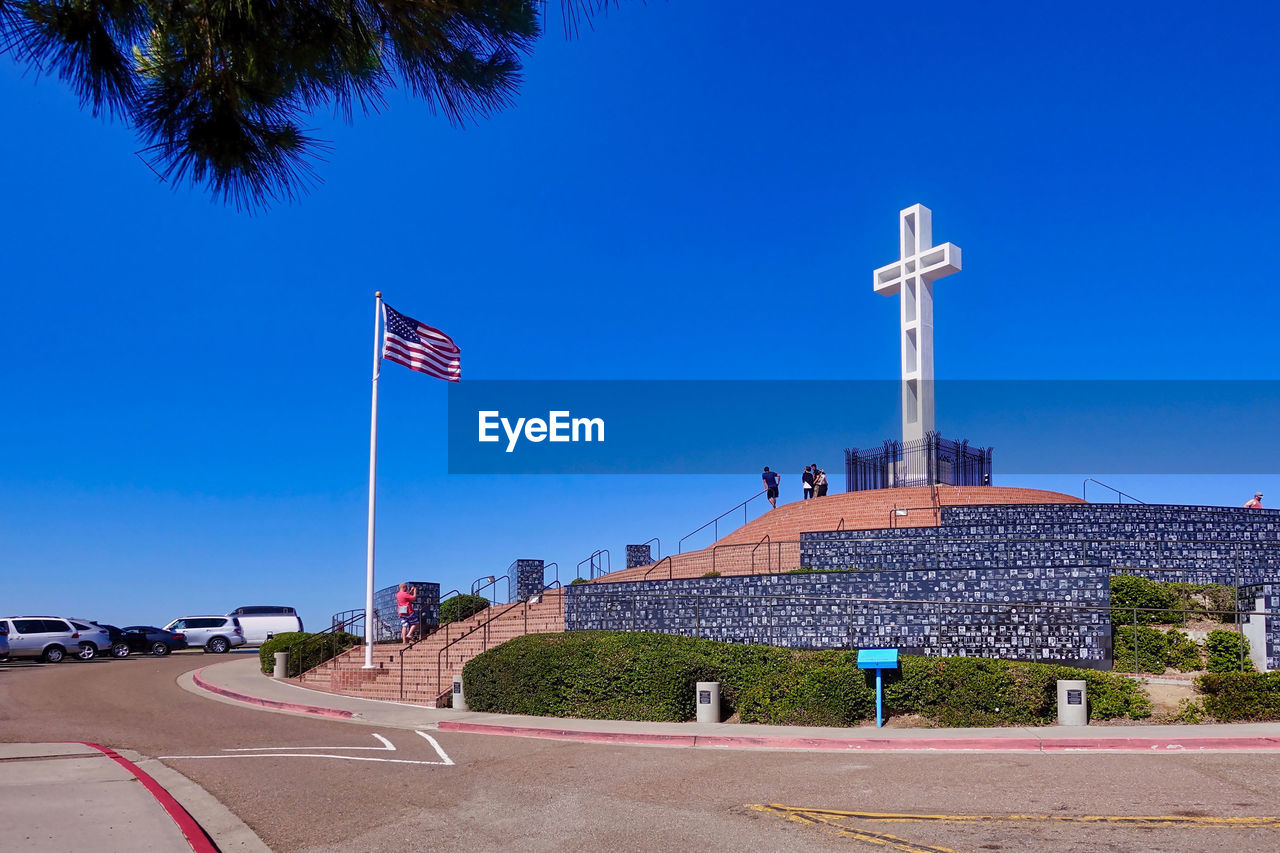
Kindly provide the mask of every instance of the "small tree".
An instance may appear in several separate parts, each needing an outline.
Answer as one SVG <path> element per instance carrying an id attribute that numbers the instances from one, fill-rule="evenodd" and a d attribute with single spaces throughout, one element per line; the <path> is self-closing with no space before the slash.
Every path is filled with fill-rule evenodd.
<path id="1" fill-rule="evenodd" d="M 490 602 L 482 596 L 467 594 L 460 594 L 440 603 L 440 626 L 466 619 L 490 607 Z"/>

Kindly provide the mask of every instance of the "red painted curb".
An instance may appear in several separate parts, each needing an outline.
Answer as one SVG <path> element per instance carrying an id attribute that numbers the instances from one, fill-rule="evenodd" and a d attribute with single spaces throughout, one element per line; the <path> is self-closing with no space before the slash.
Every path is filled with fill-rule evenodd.
<path id="1" fill-rule="evenodd" d="M 1280 751 L 1280 737 L 1194 737 L 1181 739 L 1124 737 L 1098 738 L 983 737 L 971 738 L 811 738 L 780 736 L 699 735 L 603 732 L 443 720 L 436 724 L 439 730 L 478 734 L 524 737 L 582 742 L 714 748 L 792 749 L 845 751 L 1018 751 L 1027 752 L 1134 751 L 1169 753 L 1206 750 Z"/>
<path id="2" fill-rule="evenodd" d="M 202 678 L 201 673 L 209 667 L 203 667 L 193 672 L 193 681 L 196 686 L 206 691 L 248 704 L 261 707 L 329 718 L 349 719 L 355 716 L 354 712 L 347 710 L 314 706 L 255 697 L 215 685 Z"/>
<path id="3" fill-rule="evenodd" d="M 164 809 L 169 816 L 178 826 L 194 853 L 219 853 L 218 849 L 202 828 L 178 801 L 152 777 L 135 764 L 107 747 L 91 742 L 73 742 L 98 750 L 133 774 Z"/>
<path id="4" fill-rule="evenodd" d="M 1153 752 L 1179 752 L 1205 750 L 1233 750 L 1274 751 L 1280 749 L 1280 738 L 1259 736 L 1247 737 L 1223 737 L 1204 736 L 1178 739 L 1170 738 L 1118 738 L 1062 739 L 1044 740 L 1041 749 L 1046 752 L 1080 751 L 1137 750 Z"/>

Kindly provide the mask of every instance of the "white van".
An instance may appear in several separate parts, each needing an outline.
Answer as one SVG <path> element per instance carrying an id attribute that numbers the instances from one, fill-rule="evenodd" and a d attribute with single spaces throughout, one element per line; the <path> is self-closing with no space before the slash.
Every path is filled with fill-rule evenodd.
<path id="1" fill-rule="evenodd" d="M 274 635 L 290 632 L 299 632 L 304 630 L 302 621 L 293 607 L 279 606 L 246 606 L 235 609 L 226 615 L 238 618 L 247 645 L 257 647 Z"/>

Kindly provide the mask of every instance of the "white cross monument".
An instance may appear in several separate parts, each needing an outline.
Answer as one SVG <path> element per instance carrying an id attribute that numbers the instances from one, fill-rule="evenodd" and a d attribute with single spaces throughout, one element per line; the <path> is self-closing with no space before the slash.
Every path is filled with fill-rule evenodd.
<path id="1" fill-rule="evenodd" d="M 922 440 L 926 433 L 934 431 L 933 306 L 932 289 L 933 281 L 961 270 L 961 249 L 953 244 L 932 245 L 931 211 L 922 205 L 917 204 L 900 211 L 900 259 L 876 270 L 873 275 L 873 287 L 876 292 L 886 295 L 900 294 L 902 405 L 903 443 Z"/>

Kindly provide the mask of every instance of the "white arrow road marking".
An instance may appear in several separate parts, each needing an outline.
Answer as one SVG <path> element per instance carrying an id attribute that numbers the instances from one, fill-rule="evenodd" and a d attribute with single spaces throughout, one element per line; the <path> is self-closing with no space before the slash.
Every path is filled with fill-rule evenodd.
<path id="1" fill-rule="evenodd" d="M 452 766 L 454 763 L 447 755 L 437 741 L 430 735 L 418 730 L 415 730 L 417 734 L 427 740 L 434 748 L 441 758 L 444 765 Z"/>
<path id="2" fill-rule="evenodd" d="M 387 739 L 377 734 L 372 735 L 382 742 L 383 746 L 374 747 L 263 747 L 250 751 L 242 748 L 224 749 L 222 754 L 206 755 L 174 755 L 158 756 L 159 759 L 217 759 L 240 758 L 326 758 L 338 760 L 361 761 L 418 765 L 455 766 L 453 762 L 433 737 L 421 731 L 415 730 L 417 734 L 426 739 L 433 747 L 442 760 L 430 761 L 329 754 L 318 752 L 289 752 L 280 750 L 353 750 L 396 751 L 394 745 Z"/>

